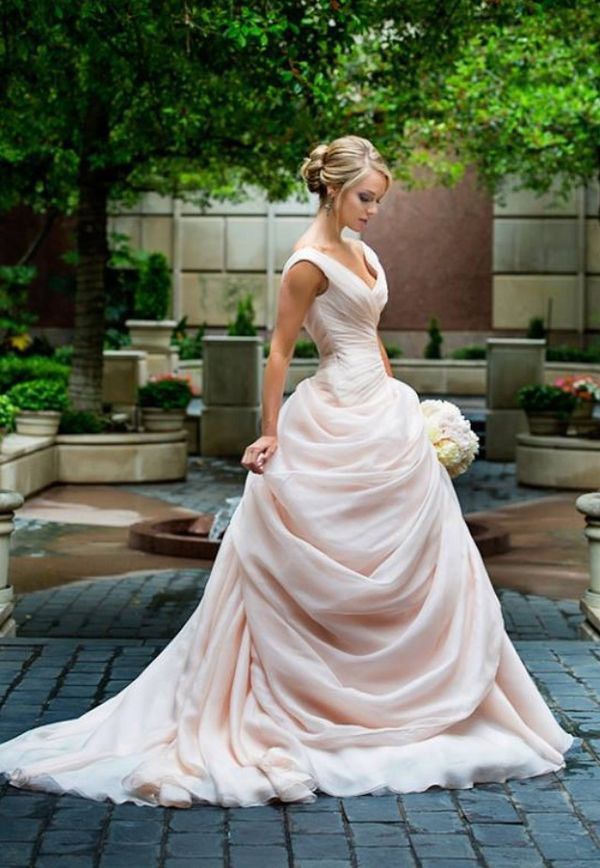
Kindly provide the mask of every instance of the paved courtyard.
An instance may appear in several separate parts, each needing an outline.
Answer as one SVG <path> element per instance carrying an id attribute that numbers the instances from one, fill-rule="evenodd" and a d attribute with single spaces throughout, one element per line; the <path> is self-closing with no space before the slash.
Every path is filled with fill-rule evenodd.
<path id="1" fill-rule="evenodd" d="M 9 868 L 214 868 L 428 868 L 560 866 L 600 865 L 600 645 L 577 639 L 578 601 L 499 589 L 505 623 L 519 653 L 561 724 L 578 737 L 566 768 L 555 774 L 452 791 L 433 788 L 424 793 L 338 799 L 323 794 L 311 805 L 280 804 L 244 809 L 201 805 L 182 810 L 93 803 L 76 797 L 27 792 L 0 784 L 0 864 Z M 20 638 L 0 641 L 0 739 L 5 740 L 32 726 L 77 716 L 122 689 L 161 651 L 201 599 L 210 570 L 172 565 L 170 569 L 141 570 L 51 587 L 20 596 L 16 609 Z M 232 462 L 211 462 L 193 467 L 187 482 L 168 486 L 122 487 L 177 507 L 207 511 L 239 492 L 245 473 Z M 477 462 L 470 478 L 460 479 L 456 489 L 465 512 L 487 510 L 552 494 L 516 487 L 513 466 Z M 50 540 L 61 532 L 60 522 L 23 518 L 13 548 L 23 558 L 38 556 L 41 565 Z"/>

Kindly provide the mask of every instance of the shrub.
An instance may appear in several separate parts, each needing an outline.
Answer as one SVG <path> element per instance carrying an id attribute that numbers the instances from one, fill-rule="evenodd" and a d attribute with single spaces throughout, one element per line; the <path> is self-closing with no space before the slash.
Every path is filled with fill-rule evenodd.
<path id="1" fill-rule="evenodd" d="M 156 252 L 140 256 L 138 278 L 135 284 L 134 295 L 134 316 L 139 319 L 152 320 L 163 320 L 166 316 L 169 309 L 171 289 L 171 274 L 166 257 L 162 253 Z"/>
<path id="2" fill-rule="evenodd" d="M 231 336 L 255 336 L 257 331 L 254 325 L 255 313 L 252 294 L 248 293 L 238 300 L 236 315 L 235 320 L 229 324 L 227 333 Z"/>
<path id="3" fill-rule="evenodd" d="M 293 358 L 308 359 L 320 358 L 319 357 L 318 349 L 314 341 L 307 339 L 302 339 L 295 342 Z"/>
<path id="4" fill-rule="evenodd" d="M 543 317 L 532 317 L 529 321 L 526 337 L 530 339 L 544 339 L 547 335 L 547 330 L 545 327 Z"/>
<path id="5" fill-rule="evenodd" d="M 68 366 L 58 361 L 44 357 L 27 357 L 21 358 L 15 355 L 9 355 L 0 359 L 0 393 L 6 392 L 18 383 L 39 379 L 59 381 L 66 385 L 69 378 L 70 370 Z"/>
<path id="6" fill-rule="evenodd" d="M 12 429 L 17 410 L 7 395 L 0 395 L 0 432 L 10 430 Z"/>
<path id="7" fill-rule="evenodd" d="M 11 401 L 19 410 L 30 411 L 56 411 L 61 412 L 67 408 L 69 401 L 65 384 L 58 380 L 41 380 L 18 383 L 9 390 L 8 395 Z"/>
<path id="8" fill-rule="evenodd" d="M 527 412 L 531 413 L 544 412 L 555 412 L 564 419 L 572 413 L 577 400 L 575 396 L 554 385 L 536 384 L 530 384 L 520 388 L 517 393 L 517 401 L 519 406 Z"/>
<path id="9" fill-rule="evenodd" d="M 384 347 L 387 355 L 390 359 L 403 357 L 403 352 L 400 346 L 396 344 L 392 344 L 384 343 Z"/>
<path id="10" fill-rule="evenodd" d="M 187 317 L 185 316 L 180 321 L 174 329 L 173 334 L 172 343 L 178 348 L 180 360 L 186 360 L 201 359 L 203 356 L 203 340 L 206 327 L 206 323 L 199 327 L 194 335 L 188 335 Z"/>
<path id="11" fill-rule="evenodd" d="M 451 352 L 451 359 L 464 360 L 478 360 L 487 358 L 487 349 L 485 345 L 480 345 L 475 344 L 471 345 L 467 345 L 458 348 Z"/>
<path id="12" fill-rule="evenodd" d="M 72 364 L 73 350 L 73 345 L 61 345 L 63 346 L 56 347 L 54 351 L 53 360 L 58 363 L 65 366 L 69 366 Z"/>
<path id="13" fill-rule="evenodd" d="M 66 410 L 62 415 L 59 428 L 59 433 L 66 434 L 91 434 L 102 433 L 107 429 L 108 425 L 107 421 L 101 416 L 95 413 L 87 411 Z"/>
<path id="14" fill-rule="evenodd" d="M 425 348 L 424 357 L 430 359 L 442 359 L 441 348 L 443 339 L 437 318 L 433 317 L 430 320 L 428 329 L 429 341 Z"/>
<path id="15" fill-rule="evenodd" d="M 596 344 L 584 349 L 567 345 L 561 345 L 546 348 L 546 357 L 547 361 L 573 362 L 589 363 L 591 364 L 600 363 L 600 344 Z"/>
<path id="16" fill-rule="evenodd" d="M 141 406 L 165 409 L 185 409 L 193 396 L 193 391 L 188 377 L 171 375 L 151 378 L 148 383 L 138 389 L 138 399 Z"/>

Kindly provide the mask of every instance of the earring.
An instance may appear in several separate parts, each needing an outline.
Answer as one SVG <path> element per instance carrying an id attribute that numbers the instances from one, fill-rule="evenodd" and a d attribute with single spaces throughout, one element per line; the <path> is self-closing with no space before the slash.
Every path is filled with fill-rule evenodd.
<path id="1" fill-rule="evenodd" d="M 325 203 L 325 210 L 328 215 L 330 214 L 333 203 L 333 196 L 329 195 L 328 196 Z"/>

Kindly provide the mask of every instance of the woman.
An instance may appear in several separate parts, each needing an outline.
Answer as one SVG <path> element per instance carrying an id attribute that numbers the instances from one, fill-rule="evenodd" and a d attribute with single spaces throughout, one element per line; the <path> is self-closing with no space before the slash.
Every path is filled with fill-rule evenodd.
<path id="1" fill-rule="evenodd" d="M 455 788 L 542 774 L 561 768 L 573 738 L 559 726 L 528 675 L 505 632 L 499 604 L 464 520 L 451 482 L 426 435 L 418 397 L 410 387 L 394 379 L 376 329 L 387 295 L 386 278 L 375 252 L 364 243 L 342 239 L 344 225 L 360 232 L 373 216 L 390 182 L 390 172 L 370 142 L 350 135 L 313 150 L 301 169 L 309 188 L 320 195 L 319 213 L 284 266 L 276 324 L 265 378 L 262 435 L 246 449 L 241 463 L 249 470 L 242 499 L 226 534 L 199 607 L 164 651 L 121 693 L 76 719 L 38 727 L 0 746 L 0 768 L 16 786 L 78 793 L 89 798 L 184 807 L 197 800 L 222 805 L 259 805 L 272 800 L 315 801 L 317 790 L 341 797 L 366 793 L 423 791 L 434 785 Z M 293 396 L 281 407 L 284 378 L 298 332 L 303 323 L 318 345 L 321 359 L 316 375 L 300 383 Z"/>

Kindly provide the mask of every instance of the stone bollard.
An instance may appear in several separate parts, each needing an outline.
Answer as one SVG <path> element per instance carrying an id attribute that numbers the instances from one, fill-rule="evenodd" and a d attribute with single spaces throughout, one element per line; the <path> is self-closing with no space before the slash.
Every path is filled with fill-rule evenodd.
<path id="1" fill-rule="evenodd" d="M 23 505 L 24 499 L 21 494 L 13 491 L 0 489 L 0 637 L 12 637 L 16 635 L 16 622 L 12 616 L 14 595 L 13 588 L 8 583 L 8 572 L 10 537 L 14 527 L 13 522 L 14 512 Z"/>
<path id="2" fill-rule="evenodd" d="M 544 382 L 545 340 L 521 338 L 487 338 L 486 458 L 493 461 L 514 461 L 516 456 L 516 434 L 528 432 L 528 424 L 524 411 L 518 407 L 516 395 L 520 387 L 529 384 L 540 384 Z"/>
<path id="3" fill-rule="evenodd" d="M 580 495 L 576 501 L 576 509 L 586 516 L 585 534 L 589 543 L 590 581 L 590 585 L 583 595 L 580 601 L 580 608 L 586 618 L 585 622 L 580 626 L 580 635 L 584 638 L 600 641 L 600 491 Z"/>

